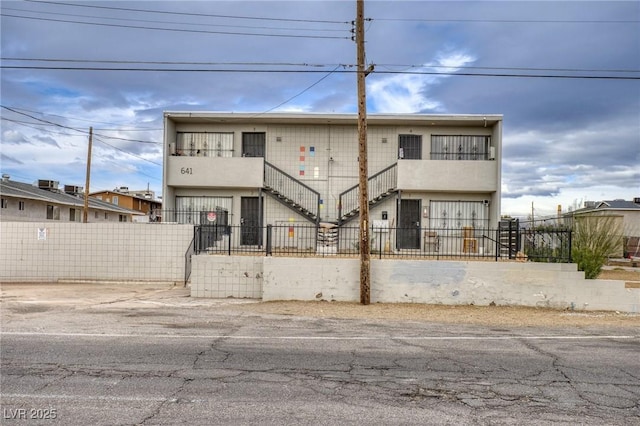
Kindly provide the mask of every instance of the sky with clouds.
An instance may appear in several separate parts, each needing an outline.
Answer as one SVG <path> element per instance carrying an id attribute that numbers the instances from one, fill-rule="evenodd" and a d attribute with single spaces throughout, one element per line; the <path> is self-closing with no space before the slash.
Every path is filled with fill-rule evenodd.
<path id="1" fill-rule="evenodd" d="M 257 112 L 282 111 L 357 113 L 355 64 L 356 48 L 350 34 L 356 11 L 356 1 L 79 1 L 1 1 L 1 171 L 22 182 L 49 179 L 84 187 L 89 126 L 94 128 L 91 191 L 110 190 L 123 185 L 135 190 L 149 187 L 160 195 L 162 183 L 162 112 L 168 110 Z M 560 203 L 565 210 L 587 200 L 631 199 L 640 196 L 640 1 L 495 1 L 370 1 L 365 2 L 367 62 L 375 65 L 375 71 L 367 77 L 368 113 L 504 114 L 502 205 L 503 214 L 527 215 L 534 204 L 536 215 L 552 215 Z"/>

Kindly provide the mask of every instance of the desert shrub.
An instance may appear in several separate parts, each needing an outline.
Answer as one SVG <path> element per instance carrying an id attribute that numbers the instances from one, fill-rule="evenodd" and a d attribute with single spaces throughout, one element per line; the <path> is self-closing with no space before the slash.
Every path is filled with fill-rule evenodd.
<path id="1" fill-rule="evenodd" d="M 585 272 L 586 279 L 595 279 L 600 273 L 608 258 L 616 254 L 621 246 L 622 242 L 622 229 L 620 223 L 615 217 L 609 216 L 594 216 L 575 217 L 572 247 L 572 257 L 574 262 L 578 264 L 578 269 Z"/>

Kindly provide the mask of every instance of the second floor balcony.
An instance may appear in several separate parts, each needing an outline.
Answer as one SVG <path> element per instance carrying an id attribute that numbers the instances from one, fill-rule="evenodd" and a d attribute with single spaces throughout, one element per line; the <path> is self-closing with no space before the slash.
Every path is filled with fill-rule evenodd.
<path id="1" fill-rule="evenodd" d="M 499 190 L 500 181 L 499 174 L 499 163 L 495 161 L 458 160 L 454 161 L 430 160 L 398 160 L 398 181 L 397 188 L 401 190 L 420 190 L 456 192 L 494 192 Z"/>
<path id="2" fill-rule="evenodd" d="M 165 168 L 166 179 L 169 186 L 199 187 L 234 188 L 258 188 L 263 186 L 264 172 L 264 158 L 256 157 L 221 157 L 199 156 L 181 156 L 176 155 L 167 157 Z"/>

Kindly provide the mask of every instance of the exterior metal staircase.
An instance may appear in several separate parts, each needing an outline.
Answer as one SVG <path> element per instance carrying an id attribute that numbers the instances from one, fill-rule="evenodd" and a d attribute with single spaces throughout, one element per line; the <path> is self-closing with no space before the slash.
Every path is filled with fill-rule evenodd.
<path id="1" fill-rule="evenodd" d="M 373 207 L 397 192 L 397 162 L 368 178 L 368 196 L 369 206 Z M 340 194 L 338 212 L 340 226 L 358 216 L 359 212 L 359 185 L 355 185 Z"/>
<path id="2" fill-rule="evenodd" d="M 269 163 L 265 161 L 264 179 L 263 190 L 281 203 L 313 223 L 318 224 L 320 219 L 320 194 L 300 181 Z"/>

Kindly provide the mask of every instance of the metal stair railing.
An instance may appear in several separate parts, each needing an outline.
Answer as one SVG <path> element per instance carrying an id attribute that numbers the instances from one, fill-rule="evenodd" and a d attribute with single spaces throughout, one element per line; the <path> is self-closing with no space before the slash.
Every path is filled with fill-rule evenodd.
<path id="1" fill-rule="evenodd" d="M 388 197 L 397 190 L 397 162 L 380 171 L 368 178 L 368 201 L 371 206 Z M 340 194 L 339 199 L 338 214 L 341 223 L 356 216 L 359 211 L 359 185 L 355 185 Z"/>
<path id="2" fill-rule="evenodd" d="M 280 202 L 295 211 L 301 214 L 314 223 L 318 223 L 320 219 L 320 193 L 311 188 L 300 181 L 269 163 L 265 161 L 264 178 L 264 189 Z"/>

